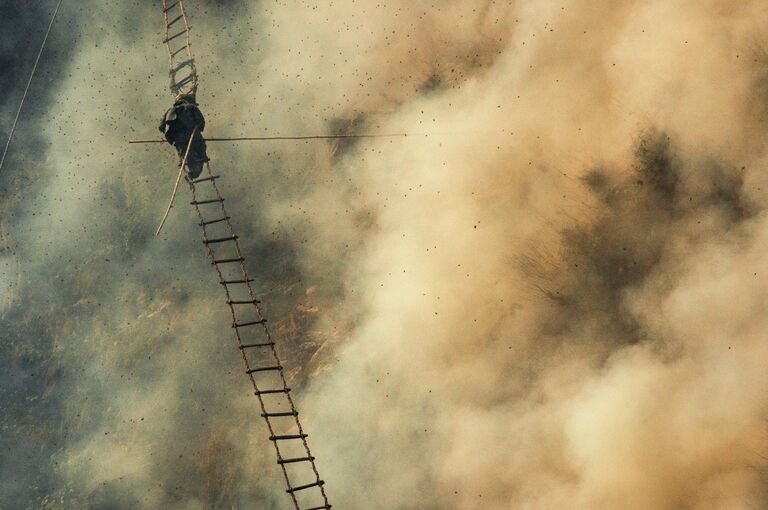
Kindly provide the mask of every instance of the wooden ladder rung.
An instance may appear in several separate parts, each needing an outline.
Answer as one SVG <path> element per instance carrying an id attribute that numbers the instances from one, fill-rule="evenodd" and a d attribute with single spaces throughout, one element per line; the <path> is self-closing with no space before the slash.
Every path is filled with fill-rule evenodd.
<path id="1" fill-rule="evenodd" d="M 308 489 L 314 487 L 318 487 L 323 486 L 325 482 L 322 480 L 318 480 L 318 481 L 308 484 L 296 487 L 293 487 L 287 490 L 286 492 L 290 494 L 303 490 Z"/>

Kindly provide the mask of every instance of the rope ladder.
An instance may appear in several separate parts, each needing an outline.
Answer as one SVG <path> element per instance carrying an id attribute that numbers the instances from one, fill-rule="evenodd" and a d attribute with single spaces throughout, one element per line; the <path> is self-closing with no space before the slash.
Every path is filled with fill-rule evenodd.
<path id="1" fill-rule="evenodd" d="M 313 510 L 332 509 L 320 476 L 295 404 L 285 377 L 283 364 L 251 284 L 254 280 L 249 276 L 239 238 L 233 227 L 217 182 L 222 177 L 214 174 L 207 162 L 204 176 L 188 182 L 192 197 L 191 203 L 199 220 L 203 244 L 222 286 L 231 318 L 231 325 L 248 379 L 258 401 L 285 484 L 295 510 Z M 197 93 L 198 79 L 189 39 L 190 27 L 182 0 L 174 1 L 162 0 L 165 25 L 165 44 L 169 54 L 170 88 L 174 96 Z M 186 55 L 183 61 L 176 59 L 181 53 Z M 179 31 L 174 33 L 175 26 Z"/>

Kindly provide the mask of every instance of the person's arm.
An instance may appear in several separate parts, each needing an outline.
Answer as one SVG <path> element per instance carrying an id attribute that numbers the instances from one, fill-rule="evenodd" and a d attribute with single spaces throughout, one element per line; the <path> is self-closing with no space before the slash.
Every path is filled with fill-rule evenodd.
<path id="1" fill-rule="evenodd" d="M 203 115 L 199 108 L 195 107 L 193 111 L 193 113 L 194 119 L 199 131 L 203 133 L 205 126 L 205 120 Z"/>
<path id="2" fill-rule="evenodd" d="M 162 133 L 166 133 L 166 128 L 170 119 L 171 113 L 175 110 L 172 108 L 168 110 L 167 110 L 160 122 L 159 129 Z"/>

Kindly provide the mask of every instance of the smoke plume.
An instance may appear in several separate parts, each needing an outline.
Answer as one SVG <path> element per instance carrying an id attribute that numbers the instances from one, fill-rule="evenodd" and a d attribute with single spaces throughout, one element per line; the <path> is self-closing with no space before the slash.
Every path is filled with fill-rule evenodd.
<path id="1" fill-rule="evenodd" d="M 187 0 L 201 82 L 198 100 L 208 120 L 206 133 L 219 136 L 407 132 L 408 137 L 336 143 L 211 144 L 210 152 L 272 323 L 333 507 L 397 509 L 768 509 L 767 259 L 768 237 L 765 119 L 768 99 L 767 10 L 758 0 L 615 1 L 447 0 L 429 5 L 405 0 L 278 3 Z M 41 81 L 2 184 L 0 275 L 2 390 L 0 508 L 107 509 L 287 508 L 288 501 L 230 333 L 223 297 L 201 250 L 192 212 L 177 206 L 161 240 L 152 236 L 173 184 L 175 157 L 167 146 L 127 146 L 127 138 L 150 136 L 169 102 L 160 4 L 87 0 L 65 6 Z M 6 68 L 23 75 L 31 58 L 20 41 L 44 19 L 11 6 Z M 6 93 L 0 111 L 6 121 L 17 97 Z M 19 84 L 4 75 L 0 84 L 8 92 Z"/>

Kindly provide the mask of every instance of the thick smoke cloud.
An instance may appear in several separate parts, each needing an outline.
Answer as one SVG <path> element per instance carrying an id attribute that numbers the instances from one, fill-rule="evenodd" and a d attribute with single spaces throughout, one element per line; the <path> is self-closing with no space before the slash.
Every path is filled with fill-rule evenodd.
<path id="1" fill-rule="evenodd" d="M 210 147 L 263 300 L 275 328 L 330 498 L 338 508 L 512 508 L 747 509 L 768 507 L 765 342 L 766 159 L 762 131 L 766 100 L 765 9 L 759 2 L 689 1 L 554 2 L 447 1 L 428 6 L 406 1 L 279 4 L 188 1 L 202 82 L 199 96 L 211 133 L 409 132 L 409 137 L 337 144 L 309 143 Z M 168 101 L 158 4 L 93 0 L 63 10 L 51 79 L 56 90 L 39 94 L 29 113 L 40 147 L 20 144 L 12 178 L 4 175 L 1 228 L 7 238 L 0 281 L 3 349 L 3 445 L 0 508 L 286 508 L 287 501 L 229 332 L 220 291 L 201 252 L 191 212 L 177 207 L 162 240 L 151 238 L 173 178 L 173 156 L 167 148 L 126 146 L 126 138 L 150 136 Z M 4 65 L 22 69 L 29 56 Z"/>

